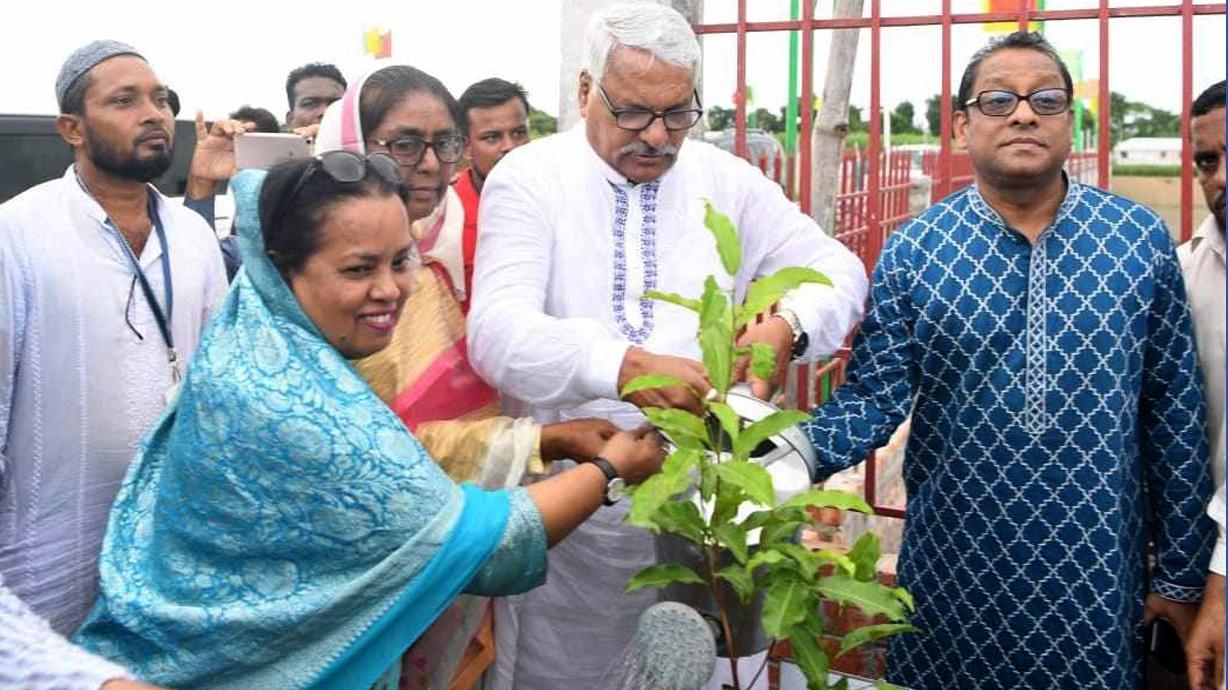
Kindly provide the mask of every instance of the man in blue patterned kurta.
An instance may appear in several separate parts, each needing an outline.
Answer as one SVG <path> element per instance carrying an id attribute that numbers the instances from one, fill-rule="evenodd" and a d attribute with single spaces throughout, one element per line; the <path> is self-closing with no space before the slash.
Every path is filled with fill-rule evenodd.
<path id="1" fill-rule="evenodd" d="M 868 313 L 855 344 L 849 380 L 806 426 L 826 475 L 857 463 L 885 441 L 910 411 L 913 419 L 904 470 L 909 502 L 898 577 L 918 601 L 913 623 L 924 632 L 892 639 L 888 655 L 889 679 L 916 689 L 1128 689 L 1142 684 L 1142 621 L 1160 614 L 1185 631 L 1196 609 L 1211 544 L 1211 526 L 1200 512 L 1210 495 L 1202 388 L 1182 279 L 1168 229 L 1152 211 L 1129 200 L 1069 180 L 1061 170 L 1071 146 L 1071 77 L 1051 47 L 1037 34 L 1017 33 L 974 55 L 961 83 L 954 123 L 957 140 L 971 154 L 976 184 L 945 199 L 890 236 L 875 271 Z M 1147 542 L 1155 543 L 1156 565 L 1148 572 Z"/>

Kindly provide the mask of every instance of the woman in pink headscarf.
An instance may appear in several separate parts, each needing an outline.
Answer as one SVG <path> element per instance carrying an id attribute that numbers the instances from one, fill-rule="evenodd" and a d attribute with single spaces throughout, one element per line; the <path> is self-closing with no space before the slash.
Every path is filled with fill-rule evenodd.
<path id="1" fill-rule="evenodd" d="M 617 428 L 605 420 L 579 420 L 542 426 L 530 420 L 499 416 L 499 394 L 474 373 L 467 360 L 464 316 L 459 305 L 464 299 L 462 245 L 463 213 L 460 200 L 449 184 L 464 147 L 457 102 L 437 79 L 409 66 L 388 66 L 353 85 L 325 114 L 316 141 L 317 153 L 341 148 L 361 153 L 385 152 L 397 159 L 408 194 L 407 208 L 423 265 L 388 349 L 354 364 L 380 398 L 392 408 L 452 478 L 492 488 L 517 485 L 525 474 L 543 473 L 551 459 L 591 459 Z M 431 627 L 402 661 L 401 688 L 468 688 L 494 657 L 486 599 L 463 597 Z"/>

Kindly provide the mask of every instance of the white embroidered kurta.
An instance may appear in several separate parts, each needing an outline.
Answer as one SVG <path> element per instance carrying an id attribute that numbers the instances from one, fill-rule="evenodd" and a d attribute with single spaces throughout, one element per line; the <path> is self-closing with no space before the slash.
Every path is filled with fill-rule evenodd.
<path id="1" fill-rule="evenodd" d="M 107 228 L 105 211 L 79 186 L 71 167 L 63 177 L 37 186 L 0 206 L 0 407 L 0 569 L 7 587 L 62 634 L 71 633 L 82 620 L 96 597 L 98 556 L 112 501 L 141 440 L 161 413 L 172 377 L 163 340 L 117 235 Z M 182 363 L 188 362 L 213 311 L 226 292 L 226 277 L 215 237 L 199 215 L 159 196 L 157 204 L 169 245 L 173 293 L 172 335 Z M 138 261 L 163 309 L 162 245 L 152 231 Z"/>
<path id="2" fill-rule="evenodd" d="M 754 167 L 708 144 L 685 141 L 675 165 L 656 182 L 632 185 L 596 155 L 580 126 L 513 151 L 494 170 L 483 188 L 473 304 L 469 319 L 470 361 L 485 378 L 542 422 L 594 416 L 631 428 L 644 419 L 632 405 L 618 401 L 617 378 L 626 349 L 636 343 L 651 352 L 698 358 L 696 315 L 682 308 L 640 299 L 645 290 L 655 289 L 698 297 L 708 274 L 742 294 L 751 280 L 787 266 L 808 265 L 830 276 L 835 288 L 808 286 L 787 297 L 783 304 L 796 312 L 811 339 L 810 355 L 832 353 L 862 314 L 868 281 L 861 261 L 823 232 Z M 527 594 L 498 601 L 496 611 L 497 659 L 493 689 L 570 690 L 599 687 L 632 635 L 639 613 L 655 599 L 654 591 L 622 595 L 626 580 L 654 560 L 652 535 L 622 524 L 626 502 L 598 512 L 550 552 L 548 584 Z M 703 225 L 705 198 L 734 221 L 742 236 L 742 269 L 734 280 L 722 271 L 711 234 Z"/>
<path id="3" fill-rule="evenodd" d="M 1200 365 L 1203 375 L 1207 408 L 1208 435 L 1211 453 L 1213 478 L 1217 486 L 1225 481 L 1224 459 L 1226 450 L 1225 429 L 1225 361 L 1226 357 L 1225 336 L 1226 300 L 1225 295 L 1226 269 L 1224 232 L 1218 228 L 1214 215 L 1208 215 L 1189 241 L 1178 248 L 1178 257 L 1180 261 L 1196 337 Z"/>

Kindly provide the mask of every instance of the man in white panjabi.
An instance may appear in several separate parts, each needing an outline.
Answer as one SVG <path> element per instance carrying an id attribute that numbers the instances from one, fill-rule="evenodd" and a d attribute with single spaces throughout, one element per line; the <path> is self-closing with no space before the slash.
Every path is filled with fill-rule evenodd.
<path id="1" fill-rule="evenodd" d="M 684 309 L 643 298 L 652 289 L 698 297 L 708 274 L 742 293 L 751 280 L 787 266 L 806 265 L 826 273 L 835 287 L 805 286 L 782 299 L 778 315 L 748 329 L 741 342 L 768 342 L 783 365 L 792 355 L 814 357 L 832 353 L 862 314 L 867 282 L 863 264 L 787 200 L 780 188 L 744 161 L 704 143 L 684 140 L 702 113 L 695 87 L 699 74 L 699 47 L 691 28 L 678 13 L 654 2 L 609 6 L 591 20 L 578 96 L 584 124 L 518 149 L 507 155 L 486 181 L 480 213 L 474 301 L 469 319 L 470 358 L 480 373 L 541 423 L 595 415 L 629 428 L 644 421 L 633 404 L 619 400 L 618 390 L 628 381 L 644 373 L 666 373 L 689 383 L 695 393 L 682 388 L 635 393 L 631 402 L 696 410 L 708 385 L 695 340 L 697 316 Z M 612 665 L 632 638 L 638 616 L 655 598 L 654 592 L 621 593 L 628 578 L 655 560 L 651 535 L 623 524 L 626 501 L 601 510 L 550 554 L 550 574 L 545 587 L 496 602 L 497 661 L 487 680 L 487 690 L 570 690 L 607 687 L 618 675 Z M 725 276 L 704 219 L 704 198 L 733 219 L 741 234 L 742 270 L 733 280 Z M 770 394 L 769 382 L 751 381 L 761 398 Z"/>
<path id="2" fill-rule="evenodd" d="M 112 502 L 142 438 L 155 424 L 227 287 L 224 269 L 213 231 L 195 213 L 163 197 L 151 184 L 171 163 L 173 123 L 165 86 L 134 48 L 111 41 L 96 41 L 76 51 L 65 63 L 56 84 L 61 111 L 55 126 L 74 151 L 75 162 L 61 178 L 35 186 L 0 207 L 0 687 L 69 690 L 136 688 L 120 668 L 70 645 L 63 637 L 74 631 L 93 605 L 98 585 L 98 558 Z"/>
<path id="3" fill-rule="evenodd" d="M 1218 489 L 1208 508 L 1208 513 L 1219 525 L 1219 538 L 1210 563 L 1200 611 L 1185 643 L 1191 690 L 1216 687 L 1224 689 L 1225 619 L 1225 491 L 1226 421 L 1225 410 L 1225 316 L 1227 268 L 1225 258 L 1226 194 L 1228 166 L 1225 150 L 1227 101 L 1225 81 L 1221 80 L 1204 90 L 1193 102 L 1190 112 L 1191 145 L 1197 181 L 1202 189 L 1210 213 L 1195 231 L 1191 240 L 1177 249 L 1194 323 L 1200 365 L 1202 369 L 1208 415 L 1208 436 L 1211 452 L 1213 477 Z"/>

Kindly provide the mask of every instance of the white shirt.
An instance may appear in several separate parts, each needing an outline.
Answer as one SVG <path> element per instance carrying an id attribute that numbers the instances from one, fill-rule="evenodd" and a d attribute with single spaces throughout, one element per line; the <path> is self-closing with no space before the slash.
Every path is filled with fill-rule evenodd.
<path id="1" fill-rule="evenodd" d="M 70 634 L 82 621 L 96 597 L 98 557 L 112 501 L 141 440 L 162 412 L 172 379 L 164 342 L 116 232 L 108 228 L 105 211 L 81 187 L 71 166 L 63 178 L 38 185 L 0 206 L 0 420 L 0 570 L 9 588 L 59 633 Z M 173 288 L 172 334 L 182 364 L 189 361 L 212 314 L 226 292 L 226 279 L 218 245 L 212 231 L 197 214 L 158 195 L 157 208 L 168 240 Z M 138 260 L 163 310 L 162 245 L 152 231 Z"/>
<path id="2" fill-rule="evenodd" d="M 1213 216 L 1208 215 L 1189 241 L 1178 248 L 1178 254 L 1184 278 L 1194 326 L 1199 358 L 1204 380 L 1212 471 L 1215 486 L 1225 482 L 1225 360 L 1226 356 L 1225 337 L 1225 283 L 1228 275 L 1225 262 L 1225 239 Z"/>
<path id="3" fill-rule="evenodd" d="M 1221 483 L 1209 504 L 1207 513 L 1216 522 L 1218 529 L 1218 537 L 1209 566 L 1209 570 L 1220 575 L 1225 575 L 1226 565 L 1225 528 L 1226 521 L 1225 514 L 1225 485 Z"/>
<path id="4" fill-rule="evenodd" d="M 473 300 L 468 327 L 470 356 L 478 371 L 506 395 L 532 404 L 533 415 L 541 421 L 596 415 L 633 425 L 641 419 L 633 406 L 618 401 L 617 379 L 625 351 L 634 343 L 627 332 L 648 334 L 639 344 L 650 352 L 699 358 L 696 314 L 677 306 L 651 302 L 651 329 L 646 326 L 639 299 L 645 288 L 644 210 L 655 211 L 655 289 L 698 298 L 707 275 L 714 275 L 723 288 L 735 286 L 740 299 L 751 280 L 787 266 L 810 266 L 826 274 L 836 287 L 804 286 L 781 302 L 796 313 L 810 338 L 811 357 L 834 352 L 863 313 L 868 281 L 861 261 L 799 210 L 772 181 L 748 163 L 704 142 L 686 141 L 654 196 L 645 184 L 632 186 L 591 149 L 582 123 L 568 131 L 514 150 L 495 168 L 483 187 Z M 712 234 L 703 225 L 705 198 L 734 221 L 741 235 L 742 268 L 734 280 L 721 269 Z M 621 195 L 626 199 L 623 249 L 625 288 L 620 301 L 616 295 L 619 247 L 614 236 Z M 620 321 L 615 304 L 619 303 L 625 318 Z"/>
<path id="5" fill-rule="evenodd" d="M 62 636 L 51 629 L 46 621 L 36 615 L 4 586 L 3 577 L 0 575 L 0 688 L 11 688 L 25 690 L 97 690 L 108 680 L 131 677 L 123 668 L 70 643 Z"/>
<path id="6" fill-rule="evenodd" d="M 592 150 L 582 125 L 514 150 L 496 166 L 483 187 L 473 299 L 468 325 L 470 358 L 480 374 L 542 422 L 593 416 L 630 428 L 644 419 L 632 405 L 618 401 L 617 378 L 626 349 L 636 343 L 651 352 L 699 359 L 696 314 L 674 305 L 639 301 L 646 287 L 699 298 L 706 276 L 714 275 L 723 288 L 735 287 L 740 299 L 751 280 L 788 266 L 810 266 L 828 275 L 835 287 L 806 286 L 789 295 L 781 304 L 795 311 L 810 337 L 812 357 L 833 352 L 863 313 L 868 283 L 862 262 L 789 202 L 778 186 L 746 162 L 703 142 L 685 141 L 674 166 L 655 184 L 631 185 Z M 656 599 L 647 589 L 625 597 L 621 590 L 632 575 L 655 560 L 651 534 L 622 524 L 626 501 L 597 512 L 549 553 L 550 575 L 546 585 L 526 594 L 496 601 L 497 658 L 487 690 L 565 690 L 605 686 L 621 653 L 631 640 L 639 614 Z M 723 272 L 711 233 L 703 225 L 705 198 L 734 221 L 741 235 L 742 268 L 733 280 Z"/>

